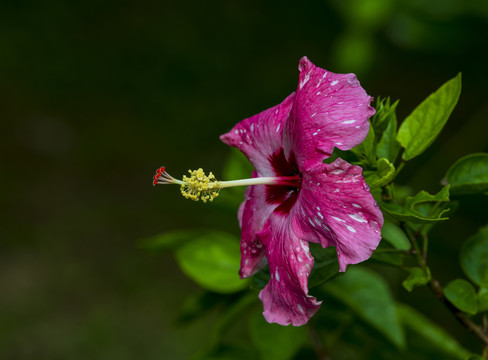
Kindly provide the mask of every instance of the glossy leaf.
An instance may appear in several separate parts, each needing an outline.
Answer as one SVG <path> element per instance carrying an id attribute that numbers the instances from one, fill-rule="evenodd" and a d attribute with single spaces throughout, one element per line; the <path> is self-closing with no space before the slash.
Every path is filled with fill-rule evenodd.
<path id="1" fill-rule="evenodd" d="M 381 187 L 389 183 L 394 178 L 395 174 L 395 168 L 392 163 L 391 163 L 385 158 L 379 158 L 376 165 L 377 166 L 377 170 L 378 178 L 377 180 L 373 182 L 372 186 L 375 187 Z"/>
<path id="2" fill-rule="evenodd" d="M 175 253 L 177 261 L 184 273 L 204 288 L 213 291 L 221 293 L 231 293 L 242 289 L 247 286 L 247 281 L 240 279 L 238 273 L 240 266 L 240 255 L 239 240 L 230 234 L 214 232 L 199 237 L 179 247 Z"/>
<path id="3" fill-rule="evenodd" d="M 426 216 L 418 211 L 406 208 L 400 205 L 392 203 L 381 203 L 381 209 L 390 215 L 397 220 L 400 221 L 415 223 L 420 224 L 426 224 L 435 223 L 441 221 L 448 220 L 448 218 L 442 215 L 449 210 L 443 210 L 438 214 L 434 216 Z"/>
<path id="4" fill-rule="evenodd" d="M 422 223 L 427 224 L 449 219 L 445 215 L 450 209 L 442 204 L 440 207 L 438 203 L 449 203 L 449 186 L 445 186 L 437 194 L 432 195 L 424 191 L 421 191 L 414 196 L 410 196 L 405 199 L 405 206 L 392 203 L 385 203 L 381 204 L 382 209 L 391 215 L 396 219 L 400 221 L 406 221 L 414 223 Z"/>
<path id="5" fill-rule="evenodd" d="M 319 244 L 310 243 L 309 245 L 311 253 L 314 258 L 314 265 L 310 274 L 308 288 L 312 288 L 320 285 L 331 278 L 335 276 L 339 273 L 339 268 L 336 251 L 335 247 L 322 248 Z"/>
<path id="6" fill-rule="evenodd" d="M 382 333 L 386 338 L 399 347 L 403 347 L 405 344 L 404 332 L 399 320 L 390 290 L 383 278 L 371 270 L 357 266 L 347 268 L 347 272 L 325 283 L 322 288 L 328 293 L 347 305 L 352 309 L 365 321 Z"/>
<path id="7" fill-rule="evenodd" d="M 473 282 L 479 286 L 488 287 L 488 226 L 481 228 L 478 233 L 468 239 L 463 246 L 460 253 L 460 260 L 462 269 Z"/>
<path id="8" fill-rule="evenodd" d="M 477 310 L 477 295 L 473 286 L 467 281 L 463 279 L 455 279 L 447 284 L 444 290 L 445 297 L 455 306 L 459 309 L 469 314 L 476 314 Z"/>
<path id="9" fill-rule="evenodd" d="M 372 125 L 370 123 L 369 131 L 364 141 L 360 144 L 352 149 L 351 150 L 358 158 L 364 165 L 371 167 L 375 166 L 376 160 L 376 152 L 375 147 L 376 149 L 375 135 L 374 130 Z"/>
<path id="10" fill-rule="evenodd" d="M 379 248 L 377 248 L 377 249 L 372 255 L 370 259 L 373 261 L 375 261 L 397 267 L 399 267 L 403 266 L 404 262 L 404 255 L 400 253 L 392 252 L 384 252 Z"/>
<path id="11" fill-rule="evenodd" d="M 402 323 L 406 327 L 422 336 L 424 338 L 434 347 L 446 354 L 454 357 L 458 359 L 463 360 L 469 355 L 469 352 L 465 349 L 452 337 L 442 328 L 414 309 L 404 304 L 397 304 L 397 310 Z"/>
<path id="12" fill-rule="evenodd" d="M 399 151 L 401 147 L 396 138 L 397 132 L 397 120 L 395 112 L 389 117 L 387 126 L 383 133 L 381 138 L 377 145 L 377 158 L 384 158 L 388 159 L 392 163 L 394 163 L 398 155 Z M 396 106 L 398 104 L 398 100 L 394 105 Z"/>
<path id="13" fill-rule="evenodd" d="M 276 324 L 268 324 L 261 313 L 257 313 L 249 318 L 249 330 L 252 342 L 257 349 L 262 359 L 271 360 L 285 360 L 292 359 L 305 342 L 307 338 L 307 331 L 306 327 L 283 326 Z"/>
<path id="14" fill-rule="evenodd" d="M 413 111 L 403 122 L 400 127 L 398 132 L 397 139 L 401 145 L 406 149 L 402 156 L 403 160 L 409 160 L 423 153 L 432 143 L 437 137 L 444 126 L 458 101 L 461 91 L 461 74 L 459 73 L 456 77 L 443 84 L 438 90 L 429 96 L 418 106 Z"/>
<path id="15" fill-rule="evenodd" d="M 377 160 L 375 167 L 378 169 L 375 171 L 371 170 L 367 170 L 363 171 L 363 175 L 367 184 L 372 188 L 372 191 L 376 190 L 384 186 L 390 182 L 394 178 L 395 174 L 395 168 L 386 158 L 382 158 Z"/>
<path id="16" fill-rule="evenodd" d="M 412 291 L 414 287 L 428 284 L 431 279 L 431 275 L 429 267 L 423 269 L 419 267 L 414 267 L 409 269 L 409 275 L 406 280 L 402 282 L 403 287 L 410 292 Z"/>
<path id="17" fill-rule="evenodd" d="M 392 104 L 390 98 L 384 98 L 378 97 L 375 104 L 375 108 L 376 112 L 371 119 L 371 122 L 375 131 L 375 135 L 378 137 L 385 131 L 389 124 L 391 119 L 392 118 L 396 117 L 396 108 L 399 102 L 399 100 Z"/>
<path id="18" fill-rule="evenodd" d="M 471 154 L 460 159 L 449 169 L 446 175 L 447 180 L 451 187 L 451 192 L 454 194 L 462 194 L 483 193 L 488 191 L 488 153 L 477 153 L 475 154 Z"/>
<path id="19" fill-rule="evenodd" d="M 478 311 L 480 312 L 484 312 L 488 311 L 488 288 L 485 288 L 483 287 L 479 289 L 478 296 Z"/>
<path id="20" fill-rule="evenodd" d="M 424 203 L 441 202 L 445 202 L 449 201 L 449 186 L 444 186 L 438 193 L 434 195 L 429 194 L 425 191 L 421 191 L 413 197 L 407 197 L 406 202 L 406 206 L 412 209 L 416 209 L 418 205 Z"/>
<path id="21" fill-rule="evenodd" d="M 401 250 L 410 250 L 411 246 L 410 242 L 405 234 L 403 230 L 390 220 L 385 218 L 384 224 L 381 230 L 382 238 L 389 242 L 394 248 Z"/>

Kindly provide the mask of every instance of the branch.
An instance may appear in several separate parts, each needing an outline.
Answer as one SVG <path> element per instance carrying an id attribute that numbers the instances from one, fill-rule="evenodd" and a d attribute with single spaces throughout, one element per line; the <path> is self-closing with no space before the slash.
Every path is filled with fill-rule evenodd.
<path id="1" fill-rule="evenodd" d="M 431 278 L 430 287 L 433 291 L 437 298 L 440 299 L 453 314 L 459 322 L 465 326 L 469 330 L 473 332 L 484 344 L 486 349 L 488 346 L 488 335 L 486 331 L 481 327 L 476 324 L 464 313 L 458 309 L 445 297 L 443 289 L 439 282 L 435 278 Z"/>

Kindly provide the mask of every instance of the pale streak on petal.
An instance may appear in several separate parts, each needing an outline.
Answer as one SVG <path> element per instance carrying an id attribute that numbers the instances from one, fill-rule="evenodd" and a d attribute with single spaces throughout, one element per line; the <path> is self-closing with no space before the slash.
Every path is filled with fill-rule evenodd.
<path id="1" fill-rule="evenodd" d="M 361 223 L 365 223 L 368 221 L 361 216 L 362 215 L 356 214 L 348 214 L 348 216 L 352 218 L 354 220 Z"/>

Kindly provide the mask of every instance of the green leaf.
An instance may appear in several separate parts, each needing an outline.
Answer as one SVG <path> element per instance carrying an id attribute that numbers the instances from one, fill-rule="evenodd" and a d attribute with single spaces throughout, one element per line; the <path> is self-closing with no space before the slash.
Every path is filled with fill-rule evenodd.
<path id="1" fill-rule="evenodd" d="M 404 255 L 399 253 L 393 252 L 384 252 L 380 250 L 382 249 L 377 248 L 373 253 L 370 259 L 370 260 L 375 261 L 397 267 L 401 267 L 404 263 Z"/>
<path id="2" fill-rule="evenodd" d="M 205 347 L 192 357 L 192 359 L 211 359 L 216 355 L 216 359 L 223 359 L 219 354 L 220 348 L 218 344 L 222 342 L 222 338 L 228 333 L 230 328 L 237 323 L 239 323 L 240 318 L 251 307 L 257 305 L 258 299 L 255 293 L 248 293 L 242 296 L 237 296 L 237 298 L 229 304 L 217 319 L 215 326 L 210 332 L 210 337 Z M 233 357 L 223 357 L 226 359 L 233 359 Z"/>
<path id="3" fill-rule="evenodd" d="M 409 269 L 409 275 L 406 280 L 402 282 L 403 287 L 410 292 L 412 291 L 414 287 L 428 284 L 431 279 L 431 275 L 429 267 L 423 269 L 419 267 L 414 267 Z"/>
<path id="4" fill-rule="evenodd" d="M 376 165 L 377 167 L 378 178 L 377 180 L 373 182 L 372 187 L 381 187 L 389 183 L 394 178 L 395 174 L 395 168 L 392 163 L 391 163 L 385 158 L 379 158 Z"/>
<path id="5" fill-rule="evenodd" d="M 488 191 L 488 153 L 474 153 L 466 156 L 460 159 L 447 171 L 446 176 L 448 182 L 451 186 L 451 192 L 454 194 L 468 194 L 483 193 Z"/>
<path id="6" fill-rule="evenodd" d="M 380 158 L 376 163 L 377 171 L 365 170 L 363 173 L 366 182 L 372 189 L 376 189 L 384 186 L 390 182 L 394 178 L 395 174 L 395 169 L 393 165 L 385 158 Z"/>
<path id="7" fill-rule="evenodd" d="M 384 279 L 371 270 L 357 266 L 348 268 L 347 272 L 329 281 L 323 285 L 323 289 L 328 293 L 344 303 L 352 309 L 365 321 L 375 328 L 394 344 L 399 347 L 404 347 L 405 343 L 404 332 L 399 320 L 390 290 Z"/>
<path id="8" fill-rule="evenodd" d="M 314 258 L 314 264 L 309 278 L 308 287 L 311 288 L 316 287 L 322 284 L 339 273 L 338 263 L 336 249 L 335 247 L 322 248 L 319 244 L 310 243 L 309 245 L 311 253 Z M 251 287 L 254 289 L 261 290 L 266 286 L 270 279 L 269 267 L 267 265 L 266 267 L 257 272 L 251 279 Z"/>
<path id="9" fill-rule="evenodd" d="M 306 327 L 283 326 L 276 324 L 268 324 L 261 313 L 255 313 L 249 320 L 249 329 L 252 342 L 260 354 L 262 359 L 271 360 L 285 360 L 292 359 L 305 342 L 307 337 Z"/>
<path id="10" fill-rule="evenodd" d="M 449 186 L 444 186 L 437 194 L 433 195 L 430 194 L 425 191 L 421 191 L 413 197 L 406 197 L 406 207 L 410 208 L 415 210 L 419 204 L 437 202 L 445 202 L 449 201 Z"/>
<path id="11" fill-rule="evenodd" d="M 446 354 L 453 356 L 459 359 L 465 359 L 470 353 L 465 349 L 443 329 L 420 313 L 407 305 L 398 303 L 397 306 L 397 310 L 402 323 L 411 330 L 417 333 L 427 340 L 428 340 L 430 344 Z"/>
<path id="12" fill-rule="evenodd" d="M 480 312 L 484 312 L 488 311 L 488 288 L 485 288 L 483 287 L 479 289 L 478 296 L 478 311 Z"/>
<path id="13" fill-rule="evenodd" d="M 381 241 L 376 249 L 371 256 L 370 260 L 397 267 L 402 267 L 404 263 L 405 259 L 405 255 L 392 247 L 389 243 L 385 241 Z"/>
<path id="14" fill-rule="evenodd" d="M 314 265 L 312 269 L 311 273 L 309 277 L 309 289 L 320 285 L 331 278 L 335 276 L 339 273 L 339 266 L 338 264 L 336 248 L 334 247 L 323 248 L 318 244 L 309 243 L 311 253 L 314 258 Z"/>
<path id="15" fill-rule="evenodd" d="M 184 273 L 201 286 L 209 290 L 221 293 L 228 293 L 235 292 L 244 288 L 247 286 L 247 281 L 241 280 L 238 274 L 240 266 L 240 252 L 239 241 L 236 237 L 225 233 L 214 232 L 208 234 L 202 235 L 190 242 L 186 243 L 177 249 L 175 255 L 178 263 Z"/>
<path id="16" fill-rule="evenodd" d="M 251 277 L 251 288 L 256 290 L 260 290 L 264 288 L 270 280 L 270 277 L 269 266 L 266 266 L 260 270 Z"/>
<path id="17" fill-rule="evenodd" d="M 477 310 L 477 295 L 473 286 L 467 281 L 463 279 L 456 279 L 448 283 L 448 284 L 444 289 L 444 293 L 446 298 L 455 306 L 459 309 L 467 313 L 472 315 L 476 314 Z"/>
<path id="18" fill-rule="evenodd" d="M 389 125 L 392 118 L 396 118 L 396 108 L 399 102 L 399 99 L 393 104 L 391 106 L 391 101 L 389 97 L 385 99 L 385 98 L 378 97 L 375 104 L 375 108 L 376 112 L 371 119 L 371 123 L 375 131 L 376 138 L 379 138 Z"/>
<path id="19" fill-rule="evenodd" d="M 398 132 L 397 139 L 401 145 L 406 149 L 402 156 L 403 160 L 409 160 L 423 153 L 432 143 L 437 137 L 444 126 L 458 101 L 461 91 L 461 72 L 456 77 L 443 84 L 439 89 L 428 97 L 418 106 L 413 111 L 402 123 Z"/>
<path id="20" fill-rule="evenodd" d="M 242 152 L 235 148 L 231 148 L 230 152 L 227 158 L 223 168 L 223 180 L 232 180 L 250 178 L 253 170 L 253 168 L 251 164 Z"/>
<path id="21" fill-rule="evenodd" d="M 183 301 L 183 303 L 179 309 L 177 317 L 175 321 L 176 325 L 183 325 L 191 322 L 201 317 L 206 314 L 211 310 L 219 305 L 226 299 L 226 295 L 216 293 L 207 291 L 199 291 L 199 292 L 188 297 Z"/>
<path id="22" fill-rule="evenodd" d="M 411 246 L 410 242 L 404 232 L 394 223 L 390 220 L 385 218 L 383 226 L 381 230 L 382 238 L 389 242 L 394 248 L 401 250 L 406 250 L 404 251 L 410 250 Z"/>
<path id="23" fill-rule="evenodd" d="M 363 142 L 352 149 L 351 150 L 358 158 L 365 165 L 372 167 L 375 165 L 376 159 L 376 149 L 375 151 L 376 144 L 375 139 L 375 135 L 373 127 L 370 122 L 369 131 L 366 138 Z"/>
<path id="24" fill-rule="evenodd" d="M 399 151 L 401 147 L 396 139 L 397 133 L 397 120 L 395 112 L 388 118 L 388 124 L 380 140 L 377 145 L 377 158 L 384 158 L 388 159 L 392 163 L 394 163 L 398 155 Z M 398 101 L 394 103 L 395 108 L 398 102 Z"/>
<path id="25" fill-rule="evenodd" d="M 441 213 L 434 216 L 426 216 L 419 212 L 414 210 L 409 209 L 397 204 L 391 203 L 384 203 L 380 205 L 380 206 L 383 211 L 387 213 L 395 219 L 399 221 L 409 222 L 413 223 L 422 224 L 426 224 L 435 223 L 441 221 L 448 220 L 448 218 L 441 216 L 448 210 L 442 210 Z"/>
<path id="26" fill-rule="evenodd" d="M 444 216 L 450 209 L 443 205 L 438 206 L 440 203 L 444 203 L 448 204 L 449 198 L 449 186 L 445 186 L 437 194 L 433 195 L 421 190 L 416 196 L 410 196 L 406 198 L 404 207 L 400 205 L 392 203 L 385 203 L 381 204 L 382 209 L 391 215 L 396 219 L 400 221 L 406 221 L 414 223 L 422 223 L 426 224 L 433 223 L 444 220 L 448 220 L 448 218 Z"/>
<path id="27" fill-rule="evenodd" d="M 460 253 L 460 260 L 461 266 L 466 275 L 476 284 L 484 287 L 488 287 L 488 225 L 479 230 L 478 233 L 468 239 L 463 246 Z"/>
<path id="28" fill-rule="evenodd" d="M 464 359 L 465 360 L 485 360 L 484 358 L 478 355 L 474 354 Z"/>
<path id="29" fill-rule="evenodd" d="M 147 250 L 160 251 L 168 251 L 173 250 L 189 241 L 191 241 L 200 236 L 204 234 L 211 234 L 212 231 L 199 229 L 201 230 L 176 230 L 170 231 L 145 239 L 143 239 L 138 242 L 138 246 L 142 248 Z"/>

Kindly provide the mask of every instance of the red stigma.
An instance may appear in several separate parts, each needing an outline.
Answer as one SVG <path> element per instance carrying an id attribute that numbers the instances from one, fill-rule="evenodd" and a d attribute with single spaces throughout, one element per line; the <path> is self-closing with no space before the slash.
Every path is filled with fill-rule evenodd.
<path id="1" fill-rule="evenodd" d="M 158 182 L 159 178 L 165 171 L 165 167 L 163 166 L 156 170 L 156 174 L 153 177 L 153 186 L 156 186 Z"/>

